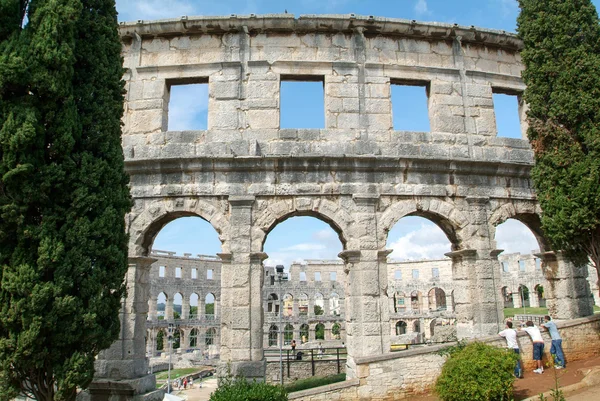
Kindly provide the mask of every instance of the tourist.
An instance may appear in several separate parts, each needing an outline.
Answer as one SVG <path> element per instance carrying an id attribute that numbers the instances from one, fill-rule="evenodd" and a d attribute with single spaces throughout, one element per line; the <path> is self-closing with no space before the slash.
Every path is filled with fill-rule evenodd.
<path id="1" fill-rule="evenodd" d="M 297 341 L 293 340 L 292 339 L 291 344 L 292 353 L 294 353 L 296 348 L 296 342 Z"/>
<path id="2" fill-rule="evenodd" d="M 539 328 L 534 325 L 532 321 L 527 321 L 525 326 L 522 330 L 526 331 L 530 337 L 532 341 L 533 345 L 533 360 L 535 360 L 538 368 L 533 371 L 535 373 L 542 374 L 543 370 L 542 359 L 544 347 L 544 342 L 541 334 Z"/>
<path id="3" fill-rule="evenodd" d="M 546 315 L 544 318 L 545 322 L 541 325 L 544 329 L 548 331 L 551 337 L 551 345 L 550 354 L 552 355 L 556 370 L 557 369 L 563 369 L 565 366 L 565 361 L 564 354 L 562 348 L 562 339 L 558 331 L 556 324 L 552 321 L 550 316 Z"/>
<path id="4" fill-rule="evenodd" d="M 189 385 L 190 389 L 193 389 L 193 377 L 190 377 L 189 380 Z"/>
<path id="5" fill-rule="evenodd" d="M 318 348 L 318 359 L 322 359 L 324 354 L 324 350 L 322 346 L 322 343 L 319 343 Z"/>
<path id="6" fill-rule="evenodd" d="M 519 346 L 517 340 L 517 331 L 513 327 L 513 323 L 509 319 L 506 323 L 506 328 L 499 333 L 499 335 L 505 338 L 507 343 L 507 348 L 512 349 L 519 357 L 517 360 L 514 371 L 515 378 L 522 378 L 522 371 L 520 358 L 520 351 Z"/>

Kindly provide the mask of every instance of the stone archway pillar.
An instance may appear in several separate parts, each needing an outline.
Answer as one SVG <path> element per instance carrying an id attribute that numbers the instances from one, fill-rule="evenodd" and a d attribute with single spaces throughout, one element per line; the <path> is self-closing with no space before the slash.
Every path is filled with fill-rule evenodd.
<path id="1" fill-rule="evenodd" d="M 512 296 L 513 308 L 522 308 L 523 306 L 521 292 L 519 289 L 516 293 L 514 292 L 510 295 Z"/>
<path id="2" fill-rule="evenodd" d="M 528 288 L 530 288 L 529 297 L 529 302 L 531 307 L 535 307 L 536 308 L 540 306 L 539 304 L 539 300 L 537 290 L 535 287 L 535 284 Z"/>
<path id="3" fill-rule="evenodd" d="M 220 336 L 220 357 L 219 374 L 222 378 L 227 373 L 228 366 L 232 375 L 238 375 L 263 381 L 266 373 L 266 364 L 263 356 L 262 309 L 263 260 L 268 256 L 264 253 L 252 253 L 251 227 L 252 223 L 252 208 L 255 200 L 254 196 L 229 196 L 230 212 L 230 253 L 224 253 L 218 254 L 222 260 L 221 279 L 221 291 L 220 302 L 215 301 L 215 305 L 219 305 L 223 308 L 219 311 L 221 325 Z"/>
<path id="4" fill-rule="evenodd" d="M 201 298 L 199 295 L 196 319 L 199 320 L 206 321 L 206 317 L 205 304 L 204 298 Z"/>
<path id="5" fill-rule="evenodd" d="M 148 316 L 148 320 L 153 321 L 157 321 L 157 299 L 151 297 L 148 302 L 149 306 Z"/>
<path id="6" fill-rule="evenodd" d="M 446 294 L 446 311 L 449 312 L 454 312 L 453 307 L 453 303 L 452 294 L 450 293 L 451 294 Z"/>
<path id="7" fill-rule="evenodd" d="M 189 318 L 190 305 L 189 302 L 189 296 L 187 299 L 186 297 L 182 295 L 182 303 L 181 316 L 181 320 L 188 320 Z"/>
<path id="8" fill-rule="evenodd" d="M 576 266 L 566 258 L 562 252 L 547 252 L 534 255 L 541 258 L 543 263 L 542 268 L 543 272 L 548 284 L 545 289 L 546 304 L 550 314 L 553 318 L 561 320 L 588 316 L 593 314 L 593 297 L 587 279 L 588 272 L 586 266 Z"/>
<path id="9" fill-rule="evenodd" d="M 173 321 L 174 319 L 174 303 L 173 296 L 167 298 L 166 302 L 165 311 L 165 320 L 169 321 Z"/>
<path id="10" fill-rule="evenodd" d="M 498 250 L 485 250 L 465 249 L 445 254 L 452 259 L 453 278 L 455 284 L 454 295 L 455 311 L 457 323 L 457 338 L 462 339 L 497 334 L 500 330 L 503 323 L 502 308 L 502 300 L 496 287 L 500 282 L 499 272 L 495 265 L 497 261 L 497 255 L 502 251 Z"/>
<path id="11" fill-rule="evenodd" d="M 148 360 L 146 356 L 146 346 L 145 342 L 149 292 L 150 288 L 150 267 L 157 259 L 146 257 L 130 257 L 128 270 L 125 279 L 127 297 L 123 300 L 120 314 L 121 330 L 119 337 L 108 349 L 100 352 L 95 363 L 95 377 L 88 389 L 91 401 L 103 401 L 107 399 L 131 400 L 138 396 L 143 395 L 145 400 L 162 400 L 164 394 L 163 390 L 156 390 L 156 381 L 154 375 L 148 375 Z"/>

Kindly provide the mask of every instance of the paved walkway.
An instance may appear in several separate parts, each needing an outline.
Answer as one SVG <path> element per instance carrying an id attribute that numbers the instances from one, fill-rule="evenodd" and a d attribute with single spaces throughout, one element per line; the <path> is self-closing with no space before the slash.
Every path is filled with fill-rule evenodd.
<path id="1" fill-rule="evenodd" d="M 217 378 L 213 376 L 203 380 L 201 388 L 199 382 L 195 380 L 193 388 L 179 391 L 172 393 L 175 395 L 183 398 L 189 401 L 208 401 L 212 393 L 217 387 Z"/>

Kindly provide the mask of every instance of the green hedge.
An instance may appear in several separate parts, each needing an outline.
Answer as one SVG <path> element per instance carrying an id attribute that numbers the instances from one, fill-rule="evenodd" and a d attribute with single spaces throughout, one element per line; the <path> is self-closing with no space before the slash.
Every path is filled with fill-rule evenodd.
<path id="1" fill-rule="evenodd" d="M 249 382 L 242 378 L 236 378 L 223 381 L 217 389 L 210 396 L 210 401 L 288 401 L 287 392 L 280 386 L 276 386 L 260 382 Z"/>
<path id="2" fill-rule="evenodd" d="M 443 366 L 442 372 L 435 385 L 435 390 L 442 401 L 499 401 L 512 400 L 513 384 L 515 378 L 513 374 L 517 356 L 512 350 L 490 346 L 479 342 L 475 342 L 467 345 L 453 348 L 448 354 L 448 358 Z"/>

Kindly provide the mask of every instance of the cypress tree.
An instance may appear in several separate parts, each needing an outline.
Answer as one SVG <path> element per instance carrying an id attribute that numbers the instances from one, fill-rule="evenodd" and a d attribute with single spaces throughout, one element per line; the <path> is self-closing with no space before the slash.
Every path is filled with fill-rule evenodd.
<path id="1" fill-rule="evenodd" d="M 124 278 L 127 267 L 127 242 L 124 217 L 131 207 L 120 139 L 120 122 L 123 112 L 123 72 L 114 1 L 100 0 L 0 0 L 0 367 L 0 398 L 9 399 L 19 392 L 40 400 L 73 400 L 78 388 L 85 388 L 93 378 L 95 356 L 115 340 L 119 331 L 118 313 L 124 292 Z"/>
<path id="2" fill-rule="evenodd" d="M 529 106 L 528 117 L 529 124 L 528 135 L 535 154 L 535 164 L 531 174 L 543 212 L 542 225 L 544 232 L 555 249 L 564 251 L 571 260 L 580 265 L 592 262 L 599 274 L 600 266 L 600 29 L 597 12 L 590 0 L 519 0 L 521 12 L 518 18 L 518 33 L 525 43 L 521 54 L 525 68 L 523 78 L 527 86 L 524 97 Z"/>

